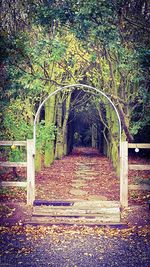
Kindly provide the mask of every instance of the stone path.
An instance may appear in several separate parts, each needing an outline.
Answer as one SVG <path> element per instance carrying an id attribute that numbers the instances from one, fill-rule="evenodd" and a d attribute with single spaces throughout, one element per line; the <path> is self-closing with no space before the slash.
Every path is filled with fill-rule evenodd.
<path id="1" fill-rule="evenodd" d="M 51 166 L 47 168 L 43 168 L 41 172 L 36 174 L 36 199 L 55 200 L 104 200 L 119 201 L 119 179 L 116 174 L 111 162 L 108 158 L 104 156 L 99 154 L 97 150 L 92 148 L 75 148 L 73 152 L 69 155 L 65 157 L 60 160 L 56 160 Z"/>
<path id="2" fill-rule="evenodd" d="M 91 178 L 90 177 L 89 171 L 90 169 L 88 164 L 83 163 L 77 164 L 76 162 L 77 170 L 75 173 L 76 175 L 76 179 L 74 179 L 72 184 L 72 189 L 70 191 L 71 194 L 77 196 L 82 195 L 86 195 L 87 193 L 84 189 L 84 188 L 86 184 L 87 179 Z"/>
<path id="3" fill-rule="evenodd" d="M 96 177 L 100 175 L 100 173 L 94 169 L 96 164 L 93 159 L 86 159 L 86 161 L 84 160 L 81 162 L 76 162 L 76 167 L 75 178 L 72 182 L 72 187 L 70 191 L 70 194 L 75 196 L 87 196 L 87 199 L 90 200 L 107 200 L 107 197 L 94 195 L 89 195 L 88 197 L 88 193 L 86 189 L 85 190 L 88 181 L 92 181 L 96 180 Z"/>

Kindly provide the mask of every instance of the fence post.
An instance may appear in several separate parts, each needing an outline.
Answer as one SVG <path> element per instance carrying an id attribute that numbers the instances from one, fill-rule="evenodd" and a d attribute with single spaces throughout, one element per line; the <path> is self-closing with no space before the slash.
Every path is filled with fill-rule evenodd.
<path id="1" fill-rule="evenodd" d="M 35 199 L 35 174 L 34 157 L 34 142 L 31 138 L 31 140 L 27 140 L 27 205 L 33 205 L 33 203 Z"/>
<path id="2" fill-rule="evenodd" d="M 121 143 L 121 152 L 120 169 L 120 202 L 122 207 L 127 207 L 128 205 L 128 142 L 126 141 L 122 142 Z"/>

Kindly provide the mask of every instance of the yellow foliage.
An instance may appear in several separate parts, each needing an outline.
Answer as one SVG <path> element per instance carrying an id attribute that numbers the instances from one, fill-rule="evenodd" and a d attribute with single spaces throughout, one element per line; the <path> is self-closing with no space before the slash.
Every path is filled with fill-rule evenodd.
<path id="1" fill-rule="evenodd" d="M 15 144 L 14 146 L 13 144 L 11 147 L 12 150 L 15 150 L 16 148 Z"/>

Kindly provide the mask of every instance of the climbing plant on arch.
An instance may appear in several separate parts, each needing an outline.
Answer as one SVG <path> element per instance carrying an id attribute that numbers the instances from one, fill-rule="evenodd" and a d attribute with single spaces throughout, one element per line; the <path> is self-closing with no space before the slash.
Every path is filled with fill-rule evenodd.
<path id="1" fill-rule="evenodd" d="M 38 118 L 40 114 L 40 112 L 45 103 L 53 96 L 59 93 L 68 89 L 71 91 L 72 89 L 73 91 L 75 87 L 77 90 L 81 90 L 83 87 L 89 94 L 89 90 L 91 90 L 91 93 L 94 92 L 98 93 L 108 100 L 108 101 L 113 108 L 116 114 L 118 121 L 119 142 L 120 166 L 120 201 L 122 206 L 126 206 L 128 205 L 128 201 L 127 196 L 128 186 L 127 181 L 124 181 L 124 179 L 122 169 L 122 151 L 121 132 L 121 120 L 118 111 L 116 107 L 112 101 L 105 93 L 98 89 L 94 87 L 88 85 L 82 84 L 71 84 L 73 85 L 69 85 L 61 87 L 60 87 L 46 97 L 40 105 L 36 113 L 34 121 L 33 138 L 33 160 L 36 153 L 36 129 Z M 35 189 L 35 183 L 36 182 L 32 183 L 32 184 Z M 32 200 L 33 202 L 34 200 L 34 196 Z"/>

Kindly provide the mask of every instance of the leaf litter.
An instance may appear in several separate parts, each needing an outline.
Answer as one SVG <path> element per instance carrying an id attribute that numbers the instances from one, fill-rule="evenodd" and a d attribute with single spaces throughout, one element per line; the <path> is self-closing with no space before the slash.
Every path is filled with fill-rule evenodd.
<path id="1" fill-rule="evenodd" d="M 0 210 L 2 217 L 6 217 L 6 223 L 0 227 L 0 235 L 5 238 L 5 234 L 11 237 L 12 242 L 18 237 L 22 246 L 18 248 L 13 247 L 12 243 L 5 252 L 4 250 L 3 253 L 10 254 L 16 251 L 17 255 L 27 255 L 33 252 L 37 246 L 40 246 L 45 239 L 49 237 L 53 242 L 53 244 L 65 246 L 65 242 L 72 240 L 76 238 L 82 243 L 84 242 L 84 237 L 90 236 L 96 239 L 101 237 L 107 240 L 110 238 L 117 239 L 121 239 L 132 244 L 132 236 L 135 235 L 140 238 L 148 245 L 150 241 L 150 227 L 149 222 L 146 217 L 148 210 L 144 205 L 145 198 L 139 194 L 138 200 L 129 194 L 129 202 L 136 204 L 136 206 L 129 206 L 129 208 L 124 209 L 122 213 L 122 220 L 127 223 L 126 228 L 120 228 L 105 226 L 107 227 L 97 227 L 79 226 L 75 225 L 71 226 L 58 226 L 54 225 L 50 226 L 33 226 L 29 225 L 23 226 L 23 218 L 19 216 L 21 210 L 23 205 L 20 205 L 20 209 L 16 208 L 15 205 L 10 205 L 4 202 Z M 44 168 L 41 172 L 37 174 L 36 180 L 37 186 L 37 197 L 46 199 L 50 198 L 57 199 L 63 198 L 64 199 L 72 199 L 75 197 L 70 194 L 70 189 L 72 186 L 72 182 L 76 177 L 76 172 L 78 169 L 78 164 L 90 164 L 93 160 L 92 156 L 91 158 L 85 159 L 84 153 L 78 151 L 78 155 L 74 153 L 68 157 L 66 157 L 60 161 L 56 161 L 49 169 Z M 118 199 L 119 181 L 112 166 L 107 158 L 95 155 L 93 165 L 91 163 L 91 171 L 96 172 L 93 176 L 95 180 L 89 181 L 86 184 L 85 190 L 87 190 L 88 195 L 103 196 L 110 200 L 114 200 Z M 9 219 L 17 212 L 20 221 L 14 221 L 13 225 L 9 225 Z M 12 201 L 14 195 L 7 198 L 8 192 L 5 192 L 4 200 Z M 15 201 L 13 202 L 20 200 L 20 196 L 16 188 L 15 195 Z M 24 203 L 24 213 L 28 217 L 27 207 Z M 85 252 L 84 255 L 88 257 L 92 257 L 92 254 Z M 24 201 L 25 195 L 20 194 L 22 198 L 21 200 Z M 25 241 L 29 242 L 29 245 L 24 245 Z M 143 178 L 147 180 L 147 173 Z M 85 199 L 85 196 L 80 196 L 80 198 Z M 103 247 L 101 249 L 102 254 L 104 251 Z M 131 178 L 131 174 L 130 173 L 129 182 Z M 109 173 L 105 171 L 109 169 Z M 36 242 L 40 239 L 40 243 Z M 103 259 L 103 255 L 99 258 Z M 21 260 L 18 264 L 22 264 Z M 110 248 L 112 245 L 110 242 Z M 4 240 L 2 240 L 3 245 Z"/>

